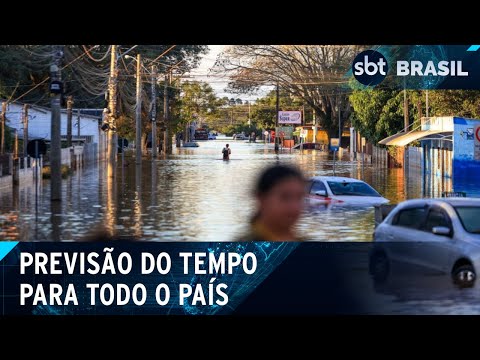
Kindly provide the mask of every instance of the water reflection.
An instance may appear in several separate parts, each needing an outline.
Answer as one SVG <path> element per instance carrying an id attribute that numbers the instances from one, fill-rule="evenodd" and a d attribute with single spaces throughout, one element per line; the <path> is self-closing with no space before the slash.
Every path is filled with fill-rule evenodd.
<path id="1" fill-rule="evenodd" d="M 117 204 L 117 192 L 116 179 L 113 175 L 113 166 L 109 163 L 107 163 L 107 175 L 106 179 L 101 178 L 99 182 L 106 182 L 107 191 L 106 192 L 106 200 L 105 219 L 104 223 L 106 232 L 108 235 L 113 237 L 115 234 L 115 227 L 117 215 L 116 212 Z"/>
<path id="2" fill-rule="evenodd" d="M 38 207 L 38 220 L 35 220 L 35 189 L 32 184 L 13 191 L 0 191 L 0 235 L 1 239 L 38 240 L 82 240 L 93 231 L 102 228 L 111 236 L 149 239 L 157 241 L 229 241 L 244 231 L 254 206 L 251 189 L 254 178 L 261 169 L 278 161 L 298 165 L 308 176 L 333 175 L 333 157 L 326 152 L 311 150 L 284 152 L 279 155 L 275 154 L 272 146 L 259 143 L 230 142 L 232 149 L 231 161 L 222 161 L 221 151 L 225 141 L 200 142 L 200 147 L 174 150 L 175 154 L 165 159 L 144 160 L 141 165 L 136 165 L 130 153 L 126 154 L 115 170 L 104 163 L 92 167 L 80 168 L 71 176 L 62 181 L 63 201 L 56 205 L 50 205 L 48 180 L 43 180 L 39 188 Z M 395 203 L 410 198 L 441 195 L 441 191 L 452 191 L 451 181 L 433 177 L 422 180 L 418 173 L 405 173 L 403 169 L 385 169 L 357 161 L 351 161 L 346 153 L 335 165 L 337 175 L 359 178 L 373 185 L 381 194 Z M 309 239 L 327 241 L 370 241 L 374 226 L 374 208 L 326 207 L 322 205 L 307 206 L 299 224 L 300 231 Z"/>

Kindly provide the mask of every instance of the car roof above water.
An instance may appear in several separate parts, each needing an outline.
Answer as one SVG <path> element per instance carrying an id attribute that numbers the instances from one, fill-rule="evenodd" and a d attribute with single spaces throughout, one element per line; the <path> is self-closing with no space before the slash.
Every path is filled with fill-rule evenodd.
<path id="1" fill-rule="evenodd" d="M 309 179 L 312 180 L 325 181 L 344 182 L 358 182 L 363 183 L 363 181 L 356 179 L 347 177 L 327 176 L 316 176 Z"/>
<path id="2" fill-rule="evenodd" d="M 401 203 L 402 207 L 410 205 L 419 205 L 441 203 L 445 203 L 449 204 L 453 206 L 480 206 L 480 198 L 466 198 L 460 197 L 456 198 L 452 197 L 453 198 L 435 198 L 415 199 L 407 200 Z"/>

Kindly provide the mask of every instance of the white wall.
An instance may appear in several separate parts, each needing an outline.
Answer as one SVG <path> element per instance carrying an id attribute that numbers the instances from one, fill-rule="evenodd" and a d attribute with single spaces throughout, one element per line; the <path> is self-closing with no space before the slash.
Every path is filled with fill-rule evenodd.
<path id="1" fill-rule="evenodd" d="M 29 113 L 28 134 L 30 139 L 39 138 L 50 140 L 51 126 L 51 114 L 50 110 L 33 106 L 29 108 Z M 23 137 L 23 123 L 22 119 L 23 109 L 23 104 L 12 103 L 8 105 L 6 117 L 7 117 L 7 125 L 18 130 L 19 137 Z M 93 136 L 93 143 L 99 143 L 99 136 L 98 119 L 84 115 L 80 115 L 80 136 Z M 61 135 L 67 135 L 67 113 L 62 111 L 61 116 Z M 72 135 L 76 136 L 78 132 L 77 124 L 78 115 L 74 112 L 72 119 Z"/>

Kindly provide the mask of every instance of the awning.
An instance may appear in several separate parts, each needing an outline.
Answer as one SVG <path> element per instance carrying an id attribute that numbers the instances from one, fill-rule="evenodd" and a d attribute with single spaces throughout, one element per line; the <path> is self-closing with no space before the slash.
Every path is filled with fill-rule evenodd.
<path id="1" fill-rule="evenodd" d="M 447 133 L 451 134 L 454 132 L 450 132 L 443 130 L 428 130 L 424 131 L 413 131 L 405 133 L 399 133 L 386 138 L 380 141 L 379 144 L 390 146 L 404 146 L 412 142 L 419 140 L 428 136 L 443 133 Z"/>

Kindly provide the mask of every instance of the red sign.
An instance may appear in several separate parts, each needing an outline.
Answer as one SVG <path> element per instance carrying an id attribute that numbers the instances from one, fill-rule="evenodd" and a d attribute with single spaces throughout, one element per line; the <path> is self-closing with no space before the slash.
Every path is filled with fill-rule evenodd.
<path id="1" fill-rule="evenodd" d="M 477 127 L 475 133 L 475 134 L 477 141 L 480 141 L 480 127 Z"/>

